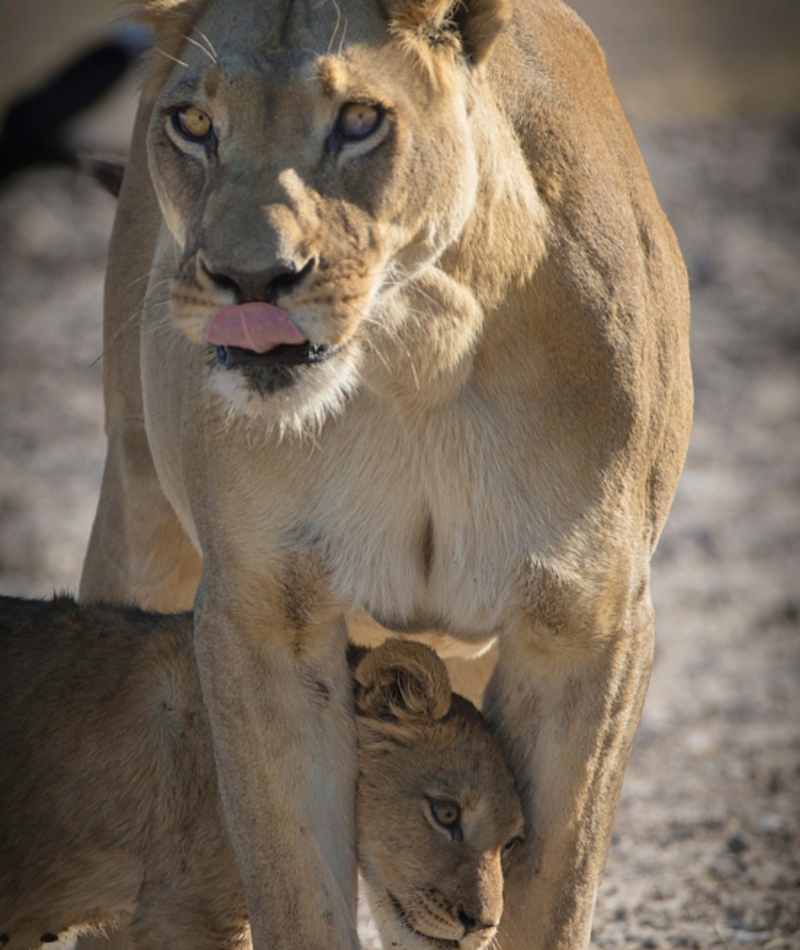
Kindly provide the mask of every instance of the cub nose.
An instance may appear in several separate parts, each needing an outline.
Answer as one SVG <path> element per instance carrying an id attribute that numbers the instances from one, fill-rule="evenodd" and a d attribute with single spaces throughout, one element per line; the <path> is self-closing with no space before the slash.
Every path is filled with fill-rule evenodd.
<path id="1" fill-rule="evenodd" d="M 484 921 L 470 915 L 465 909 L 463 905 L 459 905 L 457 911 L 459 920 L 464 927 L 465 935 L 479 931 L 492 929 L 497 927 L 497 923 L 489 921 Z"/>
<path id="2" fill-rule="evenodd" d="M 229 265 L 211 265 L 201 258 L 200 265 L 205 275 L 218 287 L 233 292 L 237 303 L 244 303 L 258 301 L 274 304 L 280 295 L 289 291 L 309 274 L 315 265 L 315 261 L 312 257 L 301 266 L 293 262 L 280 262 L 267 269 L 255 272 L 241 270 Z"/>

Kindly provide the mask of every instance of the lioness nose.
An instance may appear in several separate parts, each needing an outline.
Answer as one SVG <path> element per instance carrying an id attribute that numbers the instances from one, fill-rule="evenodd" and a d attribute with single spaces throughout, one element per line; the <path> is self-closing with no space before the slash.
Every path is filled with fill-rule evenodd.
<path id="1" fill-rule="evenodd" d="M 315 259 L 311 258 L 300 267 L 295 262 L 285 263 L 277 263 L 273 266 L 262 271 L 254 272 L 239 270 L 232 266 L 211 266 L 201 259 L 201 267 L 208 278 L 220 288 L 232 291 L 235 295 L 238 303 L 257 301 L 274 303 L 280 294 L 288 291 L 297 284 L 313 269 Z"/>
<path id="2" fill-rule="evenodd" d="M 486 930 L 495 928 L 497 923 L 490 921 L 484 921 L 470 915 L 465 909 L 463 905 L 459 905 L 457 909 L 459 920 L 464 927 L 465 931 L 465 935 L 476 932 L 480 930 Z"/>

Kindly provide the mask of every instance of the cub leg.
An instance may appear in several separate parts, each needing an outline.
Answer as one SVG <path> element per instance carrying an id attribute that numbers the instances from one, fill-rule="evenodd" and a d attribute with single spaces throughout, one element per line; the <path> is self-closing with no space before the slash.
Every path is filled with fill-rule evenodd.
<path id="1" fill-rule="evenodd" d="M 217 882 L 202 879 L 202 869 L 186 868 L 174 885 L 161 881 L 143 887 L 137 909 L 127 928 L 128 945 L 137 950 L 251 950 L 250 934 L 246 915 L 240 893 L 232 899 L 229 893 L 218 893 L 208 886 Z"/>
<path id="2" fill-rule="evenodd" d="M 526 815 L 526 843 L 513 858 L 506 879 L 500 946 L 506 950 L 574 950 L 588 946 L 596 894 L 613 826 L 624 771 L 644 700 L 653 654 L 653 622 L 647 594 L 634 622 L 620 620 L 617 628 L 594 637 L 560 628 L 558 634 L 524 625 L 502 638 L 498 665 L 485 693 L 484 712 L 501 740 L 517 780 Z M 585 630 L 583 622 L 574 629 Z"/>

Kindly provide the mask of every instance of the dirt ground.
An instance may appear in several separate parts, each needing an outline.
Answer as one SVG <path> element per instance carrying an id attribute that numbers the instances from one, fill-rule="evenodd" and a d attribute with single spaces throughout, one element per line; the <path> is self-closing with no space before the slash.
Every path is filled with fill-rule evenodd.
<path id="1" fill-rule="evenodd" d="M 697 390 L 696 421 L 686 470 L 653 566 L 659 645 L 650 692 L 626 781 L 596 917 L 594 940 L 597 947 L 800 949 L 800 110 L 701 109 L 692 114 L 638 111 L 633 97 L 635 129 L 665 209 L 678 233 L 690 272 L 693 294 L 693 356 Z M 64 170 L 38 170 L 19 175 L 0 192 L 0 530 L 0 592 L 33 595 L 76 586 L 98 492 L 104 449 L 100 387 L 102 274 L 114 202 L 91 184 Z M 635 68 L 620 80 L 637 86 Z"/>

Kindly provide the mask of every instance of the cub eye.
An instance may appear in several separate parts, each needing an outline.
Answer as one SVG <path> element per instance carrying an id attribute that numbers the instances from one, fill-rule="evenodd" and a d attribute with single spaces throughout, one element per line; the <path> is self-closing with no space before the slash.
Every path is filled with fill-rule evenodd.
<path id="1" fill-rule="evenodd" d="M 382 112 L 377 107 L 363 103 L 349 103 L 344 106 L 340 112 L 337 124 L 337 131 L 344 140 L 357 141 L 364 139 L 374 132 L 380 124 L 382 119 Z"/>
<path id="2" fill-rule="evenodd" d="M 436 822 L 443 827 L 449 829 L 453 829 L 459 824 L 460 818 L 460 808 L 455 802 L 447 801 L 435 801 L 431 803 L 431 812 Z"/>
<path id="3" fill-rule="evenodd" d="M 211 134 L 213 127 L 212 120 L 208 114 L 193 106 L 188 106 L 178 111 L 175 115 L 175 123 L 177 128 L 187 139 L 198 142 L 204 141 Z"/>

